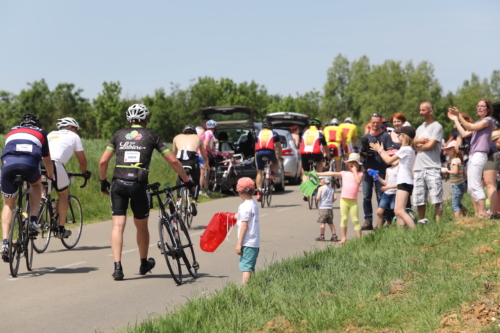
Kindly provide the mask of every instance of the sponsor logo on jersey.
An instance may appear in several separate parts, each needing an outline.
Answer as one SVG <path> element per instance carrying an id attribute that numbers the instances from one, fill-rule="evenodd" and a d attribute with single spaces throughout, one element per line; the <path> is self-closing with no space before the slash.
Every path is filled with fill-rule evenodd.
<path id="1" fill-rule="evenodd" d="M 140 146 L 136 146 L 136 143 L 134 142 L 120 142 L 120 145 L 119 149 L 122 150 L 142 150 L 146 149 L 146 147 Z"/>
<path id="2" fill-rule="evenodd" d="M 135 139 L 133 140 L 138 140 L 142 138 L 142 134 L 141 134 L 137 131 L 133 130 L 135 131 L 132 131 L 132 132 L 125 135 L 126 139 L 130 140 Z"/>

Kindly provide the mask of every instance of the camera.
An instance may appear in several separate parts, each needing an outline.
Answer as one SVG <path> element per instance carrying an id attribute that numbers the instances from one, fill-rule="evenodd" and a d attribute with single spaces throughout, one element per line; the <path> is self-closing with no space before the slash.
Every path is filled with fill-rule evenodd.
<path id="1" fill-rule="evenodd" d="M 466 143 L 468 144 L 461 145 L 459 146 L 459 150 L 463 151 L 464 153 L 468 153 L 470 149 L 470 144 Z"/>

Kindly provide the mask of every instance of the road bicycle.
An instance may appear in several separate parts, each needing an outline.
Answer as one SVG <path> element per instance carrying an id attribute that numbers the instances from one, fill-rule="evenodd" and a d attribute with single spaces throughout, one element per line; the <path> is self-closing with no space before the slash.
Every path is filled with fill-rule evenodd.
<path id="1" fill-rule="evenodd" d="M 180 198 L 178 198 L 177 203 L 177 211 L 179 211 L 182 218 L 188 227 L 190 229 L 192 224 L 193 218 L 193 211 L 197 209 L 196 206 L 196 199 L 197 198 L 193 199 L 188 189 L 184 187 L 179 190 L 180 194 Z M 189 166 L 184 166 L 184 169 L 189 178 L 191 179 L 190 173 L 192 168 Z M 199 186 L 197 186 L 194 192 L 195 196 L 198 192 Z"/>
<path id="2" fill-rule="evenodd" d="M 24 257 L 26 260 L 27 271 L 32 271 L 33 255 L 33 241 L 36 236 L 36 231 L 30 230 L 29 219 L 29 195 L 30 189 L 24 178 L 21 174 L 17 174 L 14 180 L 14 184 L 18 186 L 17 203 L 12 215 L 11 226 L 8 238 L 8 244 L 9 250 L 8 254 L 10 270 L 12 277 L 16 277 L 18 272 L 21 258 Z M 26 211 L 23 211 L 23 200 L 25 200 Z"/>
<path id="3" fill-rule="evenodd" d="M 234 166 L 237 162 L 242 160 L 243 156 L 241 154 L 225 155 L 224 158 L 221 162 L 211 162 L 210 171 L 209 189 L 208 194 L 211 198 L 220 198 L 223 193 L 230 193 L 234 195 L 237 195 L 236 191 L 234 190 L 233 183 L 236 184 L 239 175 Z"/>
<path id="4" fill-rule="evenodd" d="M 196 279 L 199 265 L 196 259 L 192 242 L 185 224 L 175 206 L 173 192 L 186 186 L 185 184 L 172 187 L 167 187 L 171 184 L 165 184 L 164 190 L 159 190 L 160 183 L 156 183 L 146 185 L 152 196 L 156 196 L 160 207 L 158 227 L 160 240 L 157 245 L 165 259 L 169 270 L 173 279 L 178 285 L 182 285 L 182 266 L 184 266 L 192 277 Z M 160 197 L 163 193 L 165 196 L 165 201 Z M 169 210 L 165 209 L 168 205 Z"/>
<path id="5" fill-rule="evenodd" d="M 274 180 L 272 179 L 271 172 L 271 166 L 272 162 L 265 156 L 263 156 L 261 161 L 264 161 L 265 165 L 263 172 L 262 188 L 261 195 L 261 207 L 264 208 L 267 201 L 268 208 L 270 206 L 272 198 L 272 196 L 274 188 Z"/>
<path id="6" fill-rule="evenodd" d="M 44 189 L 37 222 L 40 227 L 38 235 L 34 243 L 34 248 L 37 253 L 43 253 L 48 247 L 51 237 L 56 235 L 58 231 L 59 221 L 59 216 L 56 210 L 56 200 L 51 197 L 52 187 L 52 181 L 43 173 L 42 178 L 42 182 Z M 65 228 L 71 231 L 71 235 L 66 238 L 61 236 L 61 242 L 67 249 L 71 249 L 75 247 L 80 239 L 83 225 L 83 220 L 82 207 L 77 197 L 70 194 L 70 189 L 75 177 L 84 177 L 84 183 L 79 188 L 84 188 L 87 184 L 88 179 L 85 174 L 80 174 L 67 172 L 70 182 L 68 189 L 69 197 L 67 216 Z"/>

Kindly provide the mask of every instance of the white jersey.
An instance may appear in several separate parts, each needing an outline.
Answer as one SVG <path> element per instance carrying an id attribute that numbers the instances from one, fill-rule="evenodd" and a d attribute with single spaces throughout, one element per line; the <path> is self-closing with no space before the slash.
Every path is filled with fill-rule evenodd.
<path id="1" fill-rule="evenodd" d="M 242 221 L 247 221 L 248 227 L 242 242 L 242 246 L 258 248 L 260 247 L 260 233 L 259 214 L 258 205 L 254 199 L 245 200 L 238 208 L 238 218 L 237 222 L 238 228 L 238 236 L 241 228 Z"/>
<path id="2" fill-rule="evenodd" d="M 53 131 L 48 134 L 48 141 L 50 153 L 51 160 L 60 162 L 66 164 L 74 153 L 76 151 L 84 151 L 83 146 L 80 137 L 75 133 L 69 130 L 63 130 Z"/>

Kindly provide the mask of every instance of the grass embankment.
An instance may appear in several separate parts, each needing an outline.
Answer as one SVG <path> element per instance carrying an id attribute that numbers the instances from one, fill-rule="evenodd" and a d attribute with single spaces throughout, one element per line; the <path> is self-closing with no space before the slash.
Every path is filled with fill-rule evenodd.
<path id="1" fill-rule="evenodd" d="M 387 332 L 497 332 L 499 322 L 492 318 L 500 317 L 500 308 L 496 302 L 500 289 L 498 278 L 500 263 L 500 231 L 497 221 L 466 218 L 452 222 L 450 204 L 446 202 L 443 221 L 412 230 L 394 227 L 385 228 L 358 240 L 351 240 L 339 248 L 332 247 L 307 253 L 300 257 L 285 260 L 257 272 L 247 286 L 232 284 L 208 297 L 196 296 L 186 304 L 160 318 L 153 318 L 123 331 L 136 333 L 155 332 Z M 470 200 L 466 199 L 466 206 L 471 209 Z M 426 214 L 431 217 L 433 212 Z"/>
<path id="2" fill-rule="evenodd" d="M 83 143 L 88 163 L 88 169 L 93 173 L 91 180 L 83 190 L 79 186 L 83 184 L 83 178 L 76 178 L 74 183 L 70 189 L 71 193 L 79 198 L 83 208 L 84 222 L 88 223 L 107 220 L 111 220 L 111 211 L 109 197 L 101 194 L 98 169 L 99 160 L 109 141 L 96 139 L 88 140 L 83 139 Z M 173 170 L 159 153 L 154 152 L 149 175 L 149 182 L 160 182 L 161 184 L 170 183 L 175 186 L 176 173 Z M 73 156 L 66 166 L 66 170 L 81 173 L 77 159 Z M 115 162 L 114 158 L 110 161 L 107 179 L 111 180 Z M 0 135 L 0 147 L 4 147 L 5 135 Z M 208 199 L 200 196 L 200 203 Z M 0 208 L 3 208 L 3 201 L 0 200 Z M 153 200 L 156 209 L 157 202 Z M 131 215 L 131 209 L 127 212 Z"/>

